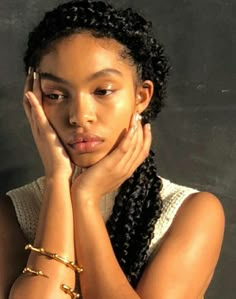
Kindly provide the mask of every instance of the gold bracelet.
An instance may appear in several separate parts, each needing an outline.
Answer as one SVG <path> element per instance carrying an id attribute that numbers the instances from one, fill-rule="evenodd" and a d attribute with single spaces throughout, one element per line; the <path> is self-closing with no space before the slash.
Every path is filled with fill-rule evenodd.
<path id="1" fill-rule="evenodd" d="M 25 267 L 22 273 L 24 274 L 27 273 L 33 274 L 33 275 L 46 277 L 48 278 L 48 276 L 47 276 L 40 270 L 34 270 L 29 267 Z"/>
<path id="2" fill-rule="evenodd" d="M 30 244 L 28 244 L 25 246 L 25 250 L 30 250 L 34 252 L 36 252 L 43 255 L 47 257 L 55 260 L 65 265 L 73 270 L 78 272 L 79 273 L 83 272 L 83 268 L 82 268 L 78 266 L 72 261 L 70 261 L 67 259 L 58 255 L 59 254 L 51 253 L 46 251 L 42 248 L 38 248 L 34 247 Z"/>
<path id="3" fill-rule="evenodd" d="M 71 288 L 65 284 L 62 284 L 61 287 L 63 291 L 67 294 L 71 296 L 72 299 L 75 299 L 80 297 L 80 294 L 77 293 Z"/>

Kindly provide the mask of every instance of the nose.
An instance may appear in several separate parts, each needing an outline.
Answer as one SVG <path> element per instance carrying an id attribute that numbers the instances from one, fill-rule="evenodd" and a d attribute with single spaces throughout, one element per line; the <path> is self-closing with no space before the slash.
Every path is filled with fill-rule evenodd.
<path id="1" fill-rule="evenodd" d="M 70 107 L 69 108 L 69 124 L 72 126 L 84 127 L 88 125 L 90 123 L 94 122 L 96 119 L 95 105 L 92 98 L 88 95 L 84 95 L 80 94 L 75 97 L 71 99 Z"/>

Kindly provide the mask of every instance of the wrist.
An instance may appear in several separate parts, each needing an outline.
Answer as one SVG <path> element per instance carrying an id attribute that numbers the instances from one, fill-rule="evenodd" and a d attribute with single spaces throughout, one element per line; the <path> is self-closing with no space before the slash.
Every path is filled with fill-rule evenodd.
<path id="1" fill-rule="evenodd" d="M 45 173 L 45 179 L 47 183 L 61 182 L 70 183 L 71 179 L 71 175 L 68 174 L 64 172 L 56 172 L 52 173 Z"/>
<path id="2" fill-rule="evenodd" d="M 70 188 L 71 184 L 70 179 L 69 177 L 61 174 L 53 174 L 55 175 L 47 176 L 46 174 L 45 179 L 45 190 L 49 190 L 53 188 L 53 189 L 55 188 L 59 190 L 68 190 L 69 194 L 70 192 Z"/>
<path id="3" fill-rule="evenodd" d="M 71 192 L 71 196 L 72 202 L 76 204 L 77 206 L 84 207 L 98 208 L 99 206 L 99 201 L 101 197 L 97 195 L 89 193 L 90 192 L 79 190 L 74 190 Z"/>

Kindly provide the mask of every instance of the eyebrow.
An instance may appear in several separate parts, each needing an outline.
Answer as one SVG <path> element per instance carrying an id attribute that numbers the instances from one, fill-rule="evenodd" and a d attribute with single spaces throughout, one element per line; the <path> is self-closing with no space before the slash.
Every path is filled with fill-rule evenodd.
<path id="1" fill-rule="evenodd" d="M 110 75 L 116 75 L 120 77 L 123 77 L 122 73 L 119 71 L 115 69 L 109 68 L 107 68 L 94 73 L 87 78 L 86 77 L 86 81 L 90 82 L 100 77 Z M 63 84 L 70 85 L 72 84 L 68 81 L 51 73 L 45 72 L 39 72 L 40 76 L 40 78 L 44 80 L 48 80 L 53 81 L 57 83 L 61 83 Z"/>
<path id="2" fill-rule="evenodd" d="M 55 75 L 51 73 L 45 72 L 39 72 L 40 78 L 40 79 L 53 81 L 57 83 L 61 83 L 63 84 L 70 85 L 70 83 L 66 80 Z"/>

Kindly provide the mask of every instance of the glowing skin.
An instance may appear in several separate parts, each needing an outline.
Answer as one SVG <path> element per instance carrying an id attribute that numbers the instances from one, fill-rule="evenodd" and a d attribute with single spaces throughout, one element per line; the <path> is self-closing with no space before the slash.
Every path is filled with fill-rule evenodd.
<path id="1" fill-rule="evenodd" d="M 132 116 L 135 111 L 141 112 L 137 103 L 137 90 L 135 68 L 119 55 L 122 48 L 120 44 L 113 40 L 99 39 L 93 37 L 87 33 L 83 33 L 74 35 L 57 43 L 50 52 L 43 57 L 39 66 L 39 71 L 41 74 L 41 86 L 43 94 L 43 103 L 45 114 L 61 140 L 73 162 L 79 166 L 83 167 L 87 167 L 94 164 L 110 152 L 124 134 L 126 130 L 130 125 L 130 121 Z M 85 136 L 82 134 L 87 134 L 87 143 L 83 144 L 79 142 Z"/>

